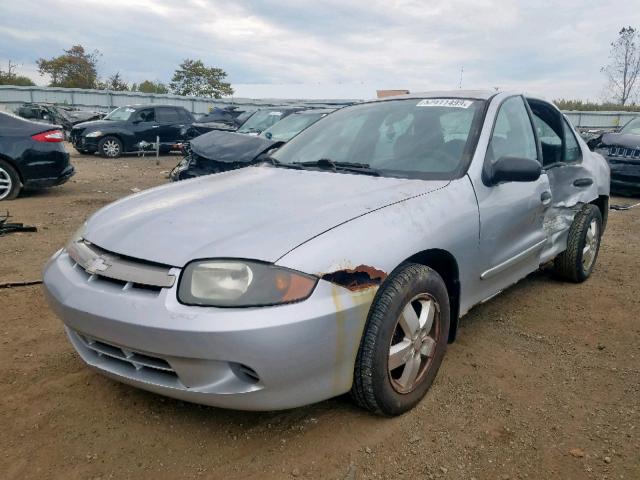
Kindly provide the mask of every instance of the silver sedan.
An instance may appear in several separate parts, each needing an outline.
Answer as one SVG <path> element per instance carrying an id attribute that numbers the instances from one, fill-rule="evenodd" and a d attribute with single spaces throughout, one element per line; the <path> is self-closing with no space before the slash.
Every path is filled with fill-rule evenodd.
<path id="1" fill-rule="evenodd" d="M 114 203 L 95 213 L 45 267 L 44 282 L 51 306 L 62 319 L 71 342 L 86 364 L 113 379 L 168 396 L 220 407 L 255 410 L 284 409 L 308 404 L 349 392 L 359 405 L 381 415 L 397 415 L 418 404 L 434 380 L 449 342 L 454 341 L 460 320 L 472 307 L 492 297 L 550 261 L 558 276 L 573 282 L 585 281 L 593 270 L 607 216 L 610 174 L 604 158 L 590 151 L 560 111 L 546 101 L 516 93 L 457 91 L 410 95 L 358 104 L 331 113 L 292 139 L 260 165 L 147 190 Z"/>

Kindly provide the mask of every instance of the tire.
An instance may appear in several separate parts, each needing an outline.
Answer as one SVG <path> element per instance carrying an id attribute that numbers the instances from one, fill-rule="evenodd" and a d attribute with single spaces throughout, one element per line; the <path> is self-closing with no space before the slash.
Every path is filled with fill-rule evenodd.
<path id="1" fill-rule="evenodd" d="M 106 136 L 99 141 L 98 146 L 98 150 L 101 156 L 105 158 L 111 158 L 115 159 L 121 156 L 123 147 L 122 143 L 117 137 L 111 136 Z"/>
<path id="2" fill-rule="evenodd" d="M 423 397 L 433 382 L 446 352 L 450 322 L 450 309 L 448 292 L 440 275 L 430 268 L 419 264 L 405 263 L 391 274 L 377 293 L 370 309 L 355 364 L 353 386 L 351 392 L 352 397 L 358 405 L 378 415 L 389 416 L 399 415 L 413 408 Z M 409 324 L 417 324 L 423 327 L 414 334 L 406 331 Z M 433 312 L 431 326 L 429 326 L 429 312 Z M 401 314 L 413 311 L 413 316 Z"/>
<path id="3" fill-rule="evenodd" d="M 0 201 L 5 200 L 12 200 L 17 197 L 21 189 L 21 184 L 20 177 L 14 167 L 4 160 L 0 160 Z"/>
<path id="4" fill-rule="evenodd" d="M 585 281 L 590 275 L 593 270 L 599 250 L 602 230 L 602 218 L 600 210 L 594 205 L 588 203 L 576 214 L 569 230 L 566 250 L 556 257 L 554 261 L 554 269 L 557 276 L 566 280 L 577 283 Z"/>

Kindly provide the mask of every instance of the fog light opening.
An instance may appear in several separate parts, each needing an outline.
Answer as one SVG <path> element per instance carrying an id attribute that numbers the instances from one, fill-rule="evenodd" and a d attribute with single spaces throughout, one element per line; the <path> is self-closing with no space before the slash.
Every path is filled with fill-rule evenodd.
<path id="1" fill-rule="evenodd" d="M 248 383 L 257 384 L 260 380 L 259 375 L 250 367 L 239 363 L 237 364 L 232 364 L 232 369 L 237 376 L 242 380 Z"/>

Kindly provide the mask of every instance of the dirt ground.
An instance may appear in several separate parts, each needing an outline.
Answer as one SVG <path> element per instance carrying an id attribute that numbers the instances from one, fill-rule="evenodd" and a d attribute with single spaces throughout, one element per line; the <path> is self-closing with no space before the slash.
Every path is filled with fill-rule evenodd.
<path id="1" fill-rule="evenodd" d="M 560 283 L 545 272 L 536 273 L 464 317 L 457 342 L 450 346 L 434 386 L 415 410 L 397 419 L 380 419 L 358 409 L 345 397 L 286 412 L 252 413 L 221 410 L 168 399 L 111 381 L 85 368 L 65 338 L 61 323 L 46 306 L 40 285 L 0 289 L 0 477 L 9 479 L 46 478 L 120 479 L 183 478 L 257 479 L 286 478 L 369 479 L 375 478 L 510 479 L 639 479 L 640 473 L 640 297 L 637 286 L 640 269 L 640 208 L 612 213 L 592 279 L 581 285 Z M 154 159 L 133 157 L 112 161 L 73 155 L 78 174 L 67 185 L 0 204 L 0 212 L 8 209 L 16 221 L 36 225 L 40 231 L 0 237 L 0 283 L 40 280 L 44 261 L 57 250 L 92 211 L 135 190 L 165 183 L 167 172 L 178 159 L 164 156 L 158 166 Z M 616 204 L 635 200 L 615 199 Z"/>

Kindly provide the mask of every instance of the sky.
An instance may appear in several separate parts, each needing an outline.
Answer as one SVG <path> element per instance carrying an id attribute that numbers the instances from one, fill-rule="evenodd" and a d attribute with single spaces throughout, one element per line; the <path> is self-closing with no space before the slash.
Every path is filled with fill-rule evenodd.
<path id="1" fill-rule="evenodd" d="M 98 72 L 103 79 L 118 71 L 128 83 L 149 79 L 168 82 L 177 66 L 185 58 L 202 59 L 206 65 L 225 69 L 238 97 L 269 98 L 372 98 L 376 89 L 407 89 L 414 91 L 491 88 L 521 90 L 551 99 L 565 98 L 601 101 L 606 95 L 606 79 L 599 69 L 608 62 L 609 47 L 622 26 L 640 27 L 640 0 L 611 1 L 579 0 L 432 0 L 428 1 L 390 0 L 260 0 L 256 1 L 180 0 L 0 0 L 0 68 L 5 69 L 9 60 L 18 65 L 18 73 L 31 77 L 37 84 L 46 85 L 47 79 L 37 75 L 36 59 L 55 57 L 74 44 L 101 51 Z"/>

